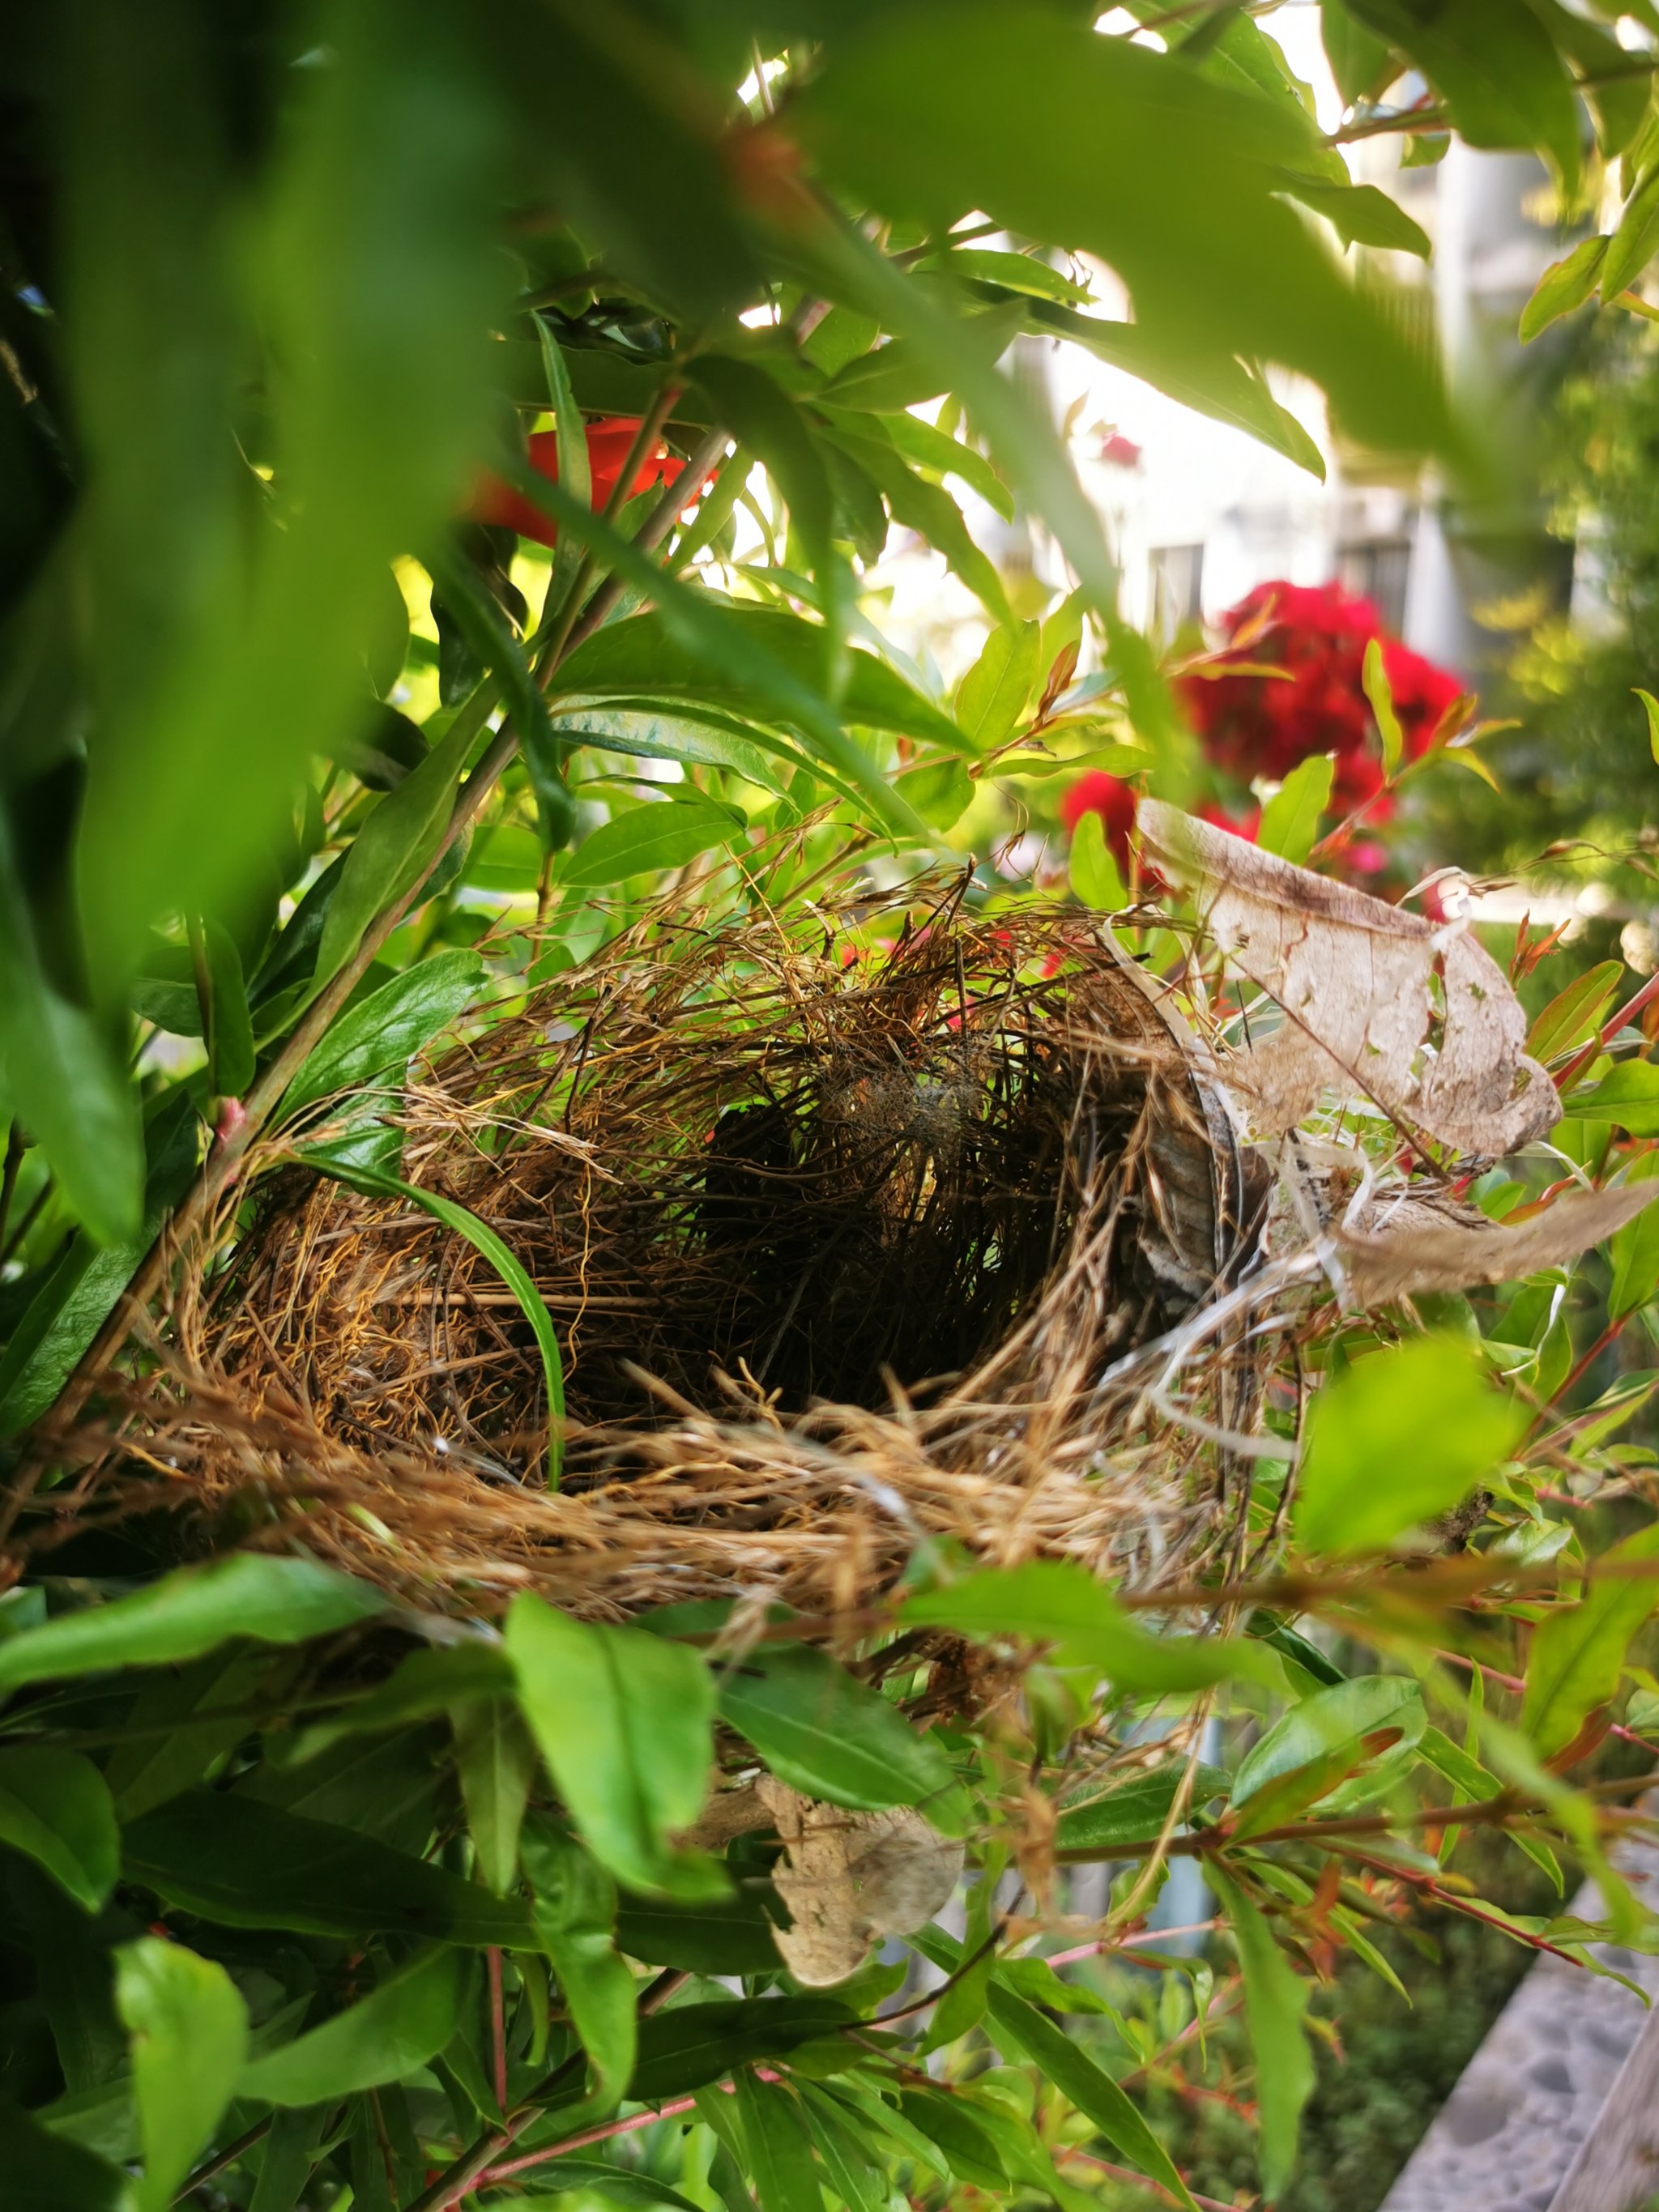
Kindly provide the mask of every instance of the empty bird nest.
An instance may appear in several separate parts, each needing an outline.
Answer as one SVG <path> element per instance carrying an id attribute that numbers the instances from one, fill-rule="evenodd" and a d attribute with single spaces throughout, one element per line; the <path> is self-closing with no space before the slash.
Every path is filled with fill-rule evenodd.
<path id="1" fill-rule="evenodd" d="M 184 1255 L 145 1376 L 53 1448 L 76 1465 L 37 1536 L 159 1506 L 188 1509 L 207 1541 L 295 1540 L 424 1604 L 486 1612 L 529 1586 L 577 1613 L 617 1619 L 675 1600 L 742 1597 L 844 1614 L 890 1583 L 919 1547 L 944 1543 L 994 1562 L 1047 1553 L 1146 1585 L 1205 1570 L 1243 1539 L 1237 1447 L 1257 1425 L 1263 1375 L 1331 1285 L 1352 1304 L 1521 1273 L 1609 1232 L 1601 1213 L 1503 1229 L 1373 1171 L 1284 1174 L 1319 1097 L 1358 1088 L 1411 1127 L 1456 1148 L 1508 1150 L 1553 1116 L 1553 1091 L 1520 1050 L 1519 1007 L 1480 947 L 1398 912 L 1148 806 L 1166 869 L 1197 881 L 1213 940 L 1286 1015 L 1276 1036 L 1248 1049 L 1197 1036 L 1107 928 L 1073 907 L 972 915 L 955 894 L 848 887 L 785 921 L 763 914 L 710 933 L 653 917 L 442 1052 L 398 1093 L 334 1099 L 260 1157 L 204 1252 Z M 523 1293 L 474 1240 L 402 1194 L 372 1194 L 318 1170 L 307 1146 L 366 1157 L 488 1225 L 532 1280 L 557 1342 L 563 1419 Z"/>

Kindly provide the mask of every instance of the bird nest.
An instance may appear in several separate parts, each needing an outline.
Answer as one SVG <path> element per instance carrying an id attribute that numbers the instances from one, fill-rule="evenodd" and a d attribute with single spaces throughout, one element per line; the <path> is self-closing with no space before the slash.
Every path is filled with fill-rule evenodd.
<path id="1" fill-rule="evenodd" d="M 400 1176 L 489 1224 L 533 1279 L 560 1346 L 566 1412 L 550 1419 L 545 1364 L 520 1297 L 476 1244 L 407 1200 L 345 1187 L 290 1148 L 220 1226 L 216 1251 L 181 1267 L 155 1372 L 107 1421 L 70 1494 L 100 1515 L 187 1501 L 216 1540 L 292 1538 L 421 1601 L 487 1610 L 529 1585 L 577 1612 L 617 1618 L 672 1600 L 765 1596 L 826 1612 L 866 1603 L 929 1543 L 1000 1561 L 1046 1553 L 1145 1582 L 1197 1567 L 1227 1536 L 1225 1464 L 1199 1420 L 1172 1425 L 1114 1376 L 1250 1263 L 1244 1160 L 1205 1051 L 1112 938 L 1074 908 L 981 917 L 908 897 L 896 908 L 671 935 L 659 917 L 447 1052 L 398 1097 L 395 1124 L 363 1125 L 364 1099 L 335 1100 L 303 1143 L 401 1147 Z M 1187 1404 L 1231 1419 L 1245 1383 L 1224 1334 L 1185 1379 Z"/>

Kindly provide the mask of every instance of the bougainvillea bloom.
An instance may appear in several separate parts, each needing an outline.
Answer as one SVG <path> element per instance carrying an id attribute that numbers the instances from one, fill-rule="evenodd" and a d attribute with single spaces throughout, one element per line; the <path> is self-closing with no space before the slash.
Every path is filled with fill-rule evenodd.
<path id="1" fill-rule="evenodd" d="M 557 526 L 529 500 L 491 473 L 482 477 L 466 511 L 472 521 L 507 528 L 550 546 L 556 543 Z M 623 473 L 640 426 L 640 417 L 611 416 L 596 418 L 585 425 L 594 511 L 606 507 Z M 629 493 L 633 497 L 659 483 L 672 484 L 684 471 L 684 463 L 661 444 L 637 466 Z M 557 433 L 550 431 L 533 434 L 526 441 L 531 467 L 550 482 L 558 482 Z"/>
<path id="2" fill-rule="evenodd" d="M 1182 678 L 1180 691 L 1209 760 L 1245 784 L 1258 777 L 1280 781 L 1303 760 L 1324 752 L 1336 758 L 1332 809 L 1341 816 L 1376 798 L 1384 775 L 1362 676 L 1366 646 L 1378 640 L 1408 758 L 1423 753 L 1443 715 L 1461 694 L 1457 678 L 1386 635 L 1374 605 L 1332 584 L 1310 588 L 1276 581 L 1259 586 L 1222 618 L 1230 639 L 1252 626 L 1237 656 L 1241 662 L 1278 665 L 1284 677 L 1238 673 Z M 1387 801 L 1370 808 L 1369 819 L 1381 821 L 1390 809 Z M 1254 629 L 1265 612 L 1270 617 L 1266 629 Z"/>

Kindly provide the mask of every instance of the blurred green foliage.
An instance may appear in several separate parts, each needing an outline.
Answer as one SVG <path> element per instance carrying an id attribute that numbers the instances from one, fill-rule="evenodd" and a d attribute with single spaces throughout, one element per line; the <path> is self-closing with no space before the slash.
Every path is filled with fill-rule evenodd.
<path id="1" fill-rule="evenodd" d="M 1309 1942 L 1333 1929 L 1365 1959 L 1311 1813 L 1385 1806 L 1415 1835 L 1427 1791 L 1483 1795 L 1547 1862 L 1549 1836 L 1596 1845 L 1592 1802 L 1544 1772 L 1513 1721 L 1477 1739 L 1491 1769 L 1429 1721 L 1462 1712 L 1428 1648 L 1382 1619 L 1350 1683 L 1297 1628 L 1290 1602 L 1222 1639 L 1152 1635 L 1075 1561 L 963 1579 L 966 1561 L 919 1556 L 915 1620 L 955 1621 L 952 1664 L 1019 1674 L 981 1729 L 930 1729 L 933 1657 L 896 1618 L 763 1667 L 763 1696 L 711 1671 L 706 1626 L 592 1625 L 520 1598 L 503 1639 L 298 1556 L 237 1553 L 178 1568 L 173 1529 L 143 1522 L 55 1548 L 64 1460 L 41 1417 L 107 1407 L 111 1379 L 190 1233 L 221 1209 L 234 1237 L 251 1148 L 343 1092 L 343 1139 L 324 1163 L 359 1188 L 403 1194 L 395 1104 L 420 1055 L 459 1026 L 483 1031 L 668 895 L 700 926 L 763 910 L 815 929 L 815 886 L 860 857 L 890 884 L 1010 818 L 1031 784 L 1089 763 L 1178 792 L 1188 744 L 1154 647 L 1123 623 L 1100 522 L 1059 436 L 1004 363 L 1018 339 L 1079 344 L 1317 470 L 1268 371 L 1311 377 L 1350 433 L 1480 475 L 1419 325 L 1342 256 L 1346 242 L 1421 252 L 1417 227 L 1385 195 L 1351 183 L 1341 143 L 1434 119 L 1473 145 L 1538 150 L 1565 194 L 1593 160 L 1620 164 L 1626 209 L 1612 241 L 1557 276 L 1533 313 L 1569 312 L 1639 274 L 1659 150 L 1647 59 L 1566 9 L 1325 0 L 1322 20 L 1348 119 L 1321 131 L 1283 53 L 1249 13 L 1158 9 L 1135 38 L 1067 0 L 71 0 L 0 23 L 0 2156 L 25 2202 L 155 2208 L 183 2197 L 267 2212 L 513 2202 L 514 2148 L 596 2151 L 556 2178 L 635 2207 L 871 2212 L 964 2189 L 1074 2209 L 1066 2148 L 1091 2142 L 1182 2200 L 1177 2159 L 1212 2154 L 1144 2075 L 1186 2033 L 1199 1990 L 1173 1966 L 1134 1995 L 1116 2044 L 1062 2035 L 1048 2015 L 1100 2015 L 1038 1957 L 1012 1955 L 988 1901 L 1079 1776 L 1080 1743 L 1130 1753 L 1200 1689 L 1236 1698 L 1233 1751 L 1261 1735 L 1247 1840 L 1226 1775 L 1187 1808 L 1223 1856 L 1269 2169 L 1289 2171 L 1305 2089 Z M 905 1969 L 872 1964 L 832 1994 L 792 1986 L 772 1937 L 777 1843 L 682 1847 L 703 1790 L 766 1761 L 825 1802 L 966 1830 L 978 1871 L 977 1956 L 937 1927 L 917 1950 L 956 1967 L 939 2075 L 918 2041 L 921 1999 L 873 2042 Z M 1532 1461 L 1498 1459 L 1516 1423 L 1458 1462 L 1491 1483 L 1485 1538 L 1531 1563 L 1564 1561 L 1551 1623 L 1583 1666 L 1559 1669 L 1551 1748 L 1626 1695 L 1632 1604 L 1582 1603 L 1584 1547 L 1544 1508 L 1545 1476 L 1642 1487 L 1652 1455 L 1616 1441 L 1646 1385 L 1560 1427 L 1594 1353 L 1567 1269 L 1408 1316 L 1473 1340 L 1549 1429 Z M 1577 667 L 1600 696 L 1641 667 L 1652 563 L 1636 477 L 1659 405 L 1639 351 L 1610 380 L 1624 412 L 1585 442 L 1578 494 L 1593 495 L 1631 583 L 1625 661 Z M 914 533 L 984 605 L 994 623 L 976 668 L 949 695 L 883 633 L 870 584 L 893 533 Z M 1639 1176 L 1644 1038 L 1596 1031 L 1601 1001 L 1557 1014 L 1552 1072 L 1591 1094 L 1563 1126 L 1584 1167 Z M 544 1474 L 558 1474 L 557 1327 L 513 1254 L 460 1209 L 418 1195 L 486 1251 L 543 1356 Z M 1134 1856 L 1109 1917 L 1140 1917 L 1179 1786 L 1173 1765 L 1110 1812 L 1111 1849 Z M 1061 549 L 1075 588 L 1012 609 L 983 513 L 1034 516 Z M 1261 1561 L 1283 1554 L 1293 1399 L 1273 1404 L 1237 1524 Z M 1634 1226 L 1612 1255 L 1621 1322 L 1652 1297 L 1659 1259 Z M 1539 1196 L 1542 1162 L 1478 1186 L 1494 1215 Z M 1103 841 L 1084 847 L 1073 884 L 1089 902 L 1121 890 Z M 1279 809 L 1274 834 L 1312 848 L 1316 772 Z M 1321 1466 L 1334 1495 L 1376 1479 L 1356 1443 Z M 1326 1348 L 1331 1367 L 1391 1345 L 1358 1324 Z M 1127 287 L 1132 319 L 1102 311 L 1093 260 Z M 963 895 L 1027 896 L 979 859 Z M 1413 1367 L 1425 1422 L 1459 1410 Z M 1182 957 L 1170 931 L 1146 931 L 1153 965 Z"/>

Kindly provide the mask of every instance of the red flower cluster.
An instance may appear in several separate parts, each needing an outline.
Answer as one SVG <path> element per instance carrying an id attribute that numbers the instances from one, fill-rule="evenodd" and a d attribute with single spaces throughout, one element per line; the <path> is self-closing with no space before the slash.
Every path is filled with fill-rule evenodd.
<path id="1" fill-rule="evenodd" d="M 1374 605 L 1333 584 L 1310 589 L 1278 581 L 1259 586 L 1223 617 L 1227 636 L 1242 641 L 1224 650 L 1210 666 L 1222 672 L 1179 678 L 1178 687 L 1210 763 L 1242 785 L 1261 777 L 1279 781 L 1309 757 L 1329 752 L 1336 760 L 1331 808 L 1342 817 L 1369 802 L 1364 826 L 1382 823 L 1392 813 L 1392 800 L 1378 797 L 1385 777 L 1362 674 L 1367 644 L 1377 640 L 1408 758 L 1420 756 L 1462 690 L 1456 678 L 1386 635 Z M 1134 787 L 1103 772 L 1084 774 L 1063 795 L 1060 811 L 1068 832 L 1091 811 L 1101 816 L 1109 847 L 1126 878 L 1137 801 Z M 1373 838 L 1349 839 L 1341 852 L 1346 867 L 1364 876 L 1387 866 L 1387 850 Z M 1255 838 L 1260 810 L 1240 818 L 1212 803 L 1197 809 L 1202 818 L 1237 836 Z M 1283 668 L 1283 676 L 1228 672 L 1228 660 Z"/>
<path id="2" fill-rule="evenodd" d="M 1073 833 L 1085 813 L 1094 812 L 1101 817 L 1107 845 L 1126 883 L 1130 874 L 1130 844 L 1139 797 L 1133 786 L 1102 770 L 1086 772 L 1065 791 L 1060 804 L 1060 816 L 1068 833 Z M 1261 810 L 1253 806 L 1243 818 L 1237 818 L 1218 805 L 1208 802 L 1196 808 L 1199 817 L 1236 836 L 1255 840 Z M 1164 888 L 1164 878 L 1143 860 L 1139 873 L 1142 888 L 1155 891 Z"/>
<path id="3" fill-rule="evenodd" d="M 1366 645 L 1378 641 L 1408 757 L 1425 751 L 1437 723 L 1461 694 L 1458 679 L 1386 635 L 1374 605 L 1335 585 L 1303 588 L 1281 582 L 1260 586 L 1223 618 L 1230 639 L 1245 630 L 1247 641 L 1236 651 L 1239 661 L 1281 666 L 1284 677 L 1246 674 L 1189 675 L 1178 686 L 1209 761 L 1243 783 L 1259 776 L 1280 781 L 1302 761 L 1322 752 L 1335 755 L 1333 810 L 1342 816 L 1376 797 L 1384 780 L 1372 714 L 1362 684 Z M 1370 807 L 1368 820 L 1381 821 L 1390 809 L 1387 802 Z"/>
<path id="4" fill-rule="evenodd" d="M 529 500 L 492 474 L 483 476 L 466 508 L 469 520 L 505 528 L 550 546 L 556 542 L 557 526 Z M 586 424 L 593 509 L 598 513 L 607 505 L 619 481 L 640 426 L 640 417 L 599 417 Z M 684 463 L 661 445 L 637 467 L 629 494 L 632 497 L 658 483 L 672 484 L 683 471 Z M 527 441 L 530 465 L 550 482 L 558 482 L 557 434 L 550 431 L 532 434 Z"/>

